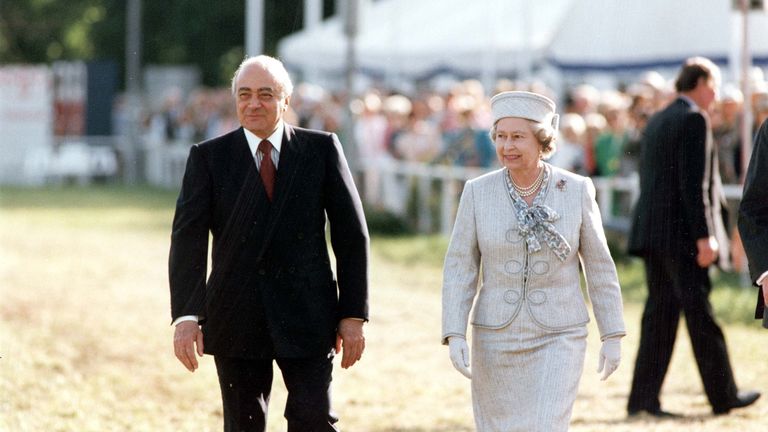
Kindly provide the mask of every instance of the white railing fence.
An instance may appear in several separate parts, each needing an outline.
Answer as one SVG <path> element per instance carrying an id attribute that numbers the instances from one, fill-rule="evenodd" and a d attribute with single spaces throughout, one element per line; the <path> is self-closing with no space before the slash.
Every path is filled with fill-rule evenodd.
<path id="1" fill-rule="evenodd" d="M 464 182 L 492 170 L 487 169 L 432 165 L 392 160 L 364 161 L 357 173 L 358 186 L 365 202 L 368 206 L 385 210 L 407 219 L 416 218 L 408 221 L 421 233 L 439 232 L 450 236 L 459 199 Z M 629 226 L 629 212 L 638 195 L 638 185 L 637 176 L 627 177 L 593 178 L 597 193 L 596 198 L 601 209 L 601 214 L 606 228 L 626 232 Z M 407 203 L 415 203 L 415 211 L 408 211 Z"/>
<path id="2" fill-rule="evenodd" d="M 492 170 L 487 169 L 425 164 L 388 159 L 360 161 L 353 169 L 363 201 L 369 208 L 387 211 L 404 219 L 420 233 L 439 233 L 450 235 L 459 199 L 464 182 Z M 639 194 L 638 175 L 626 177 L 592 177 L 597 193 L 596 197 L 606 229 L 626 233 L 629 228 L 629 218 L 632 207 Z M 189 143 L 172 143 L 145 147 L 147 180 L 153 185 L 174 189 L 180 186 L 189 150 Z M 742 185 L 725 185 L 724 189 L 727 199 L 740 200 Z"/>

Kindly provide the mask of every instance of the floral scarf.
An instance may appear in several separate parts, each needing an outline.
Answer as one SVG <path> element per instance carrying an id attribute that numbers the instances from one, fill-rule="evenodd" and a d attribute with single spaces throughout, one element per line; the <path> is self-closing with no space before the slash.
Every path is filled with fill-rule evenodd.
<path id="1" fill-rule="evenodd" d="M 511 181 L 509 170 L 505 168 L 505 176 L 508 192 L 513 202 L 518 223 L 520 236 L 525 239 L 529 251 L 536 252 L 541 251 L 541 243 L 547 244 L 554 254 L 563 262 L 571 251 L 571 247 L 566 240 L 556 229 L 553 224 L 560 216 L 552 209 L 542 203 L 547 193 L 551 169 L 544 163 L 544 177 L 541 188 L 530 206 L 516 193 Z"/>

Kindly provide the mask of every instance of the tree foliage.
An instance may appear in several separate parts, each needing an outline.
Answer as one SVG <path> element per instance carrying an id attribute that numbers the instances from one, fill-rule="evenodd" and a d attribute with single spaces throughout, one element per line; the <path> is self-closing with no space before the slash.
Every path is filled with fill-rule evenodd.
<path id="1" fill-rule="evenodd" d="M 126 29 L 126 0 L 0 0 L 0 64 L 17 63 L 49 63 L 59 60 L 113 60 L 124 70 Z M 200 68 L 204 85 L 224 85 L 244 55 L 245 21 L 245 0 L 212 1 L 208 0 L 181 0 L 147 1 L 142 2 L 142 63 L 147 64 L 194 64 Z M 264 53 L 275 55 L 279 39 L 303 27 L 303 0 L 264 0 L 265 18 Z M 325 16 L 332 12 L 333 0 L 324 0 Z"/>
<path id="2" fill-rule="evenodd" d="M 0 63 L 35 63 L 48 62 L 63 59 L 89 59 L 93 57 L 95 49 L 95 41 L 90 37 L 90 30 L 94 24 L 104 19 L 107 13 L 102 0 L 70 0 L 66 1 L 44 0 L 2 0 L 0 4 Z"/>

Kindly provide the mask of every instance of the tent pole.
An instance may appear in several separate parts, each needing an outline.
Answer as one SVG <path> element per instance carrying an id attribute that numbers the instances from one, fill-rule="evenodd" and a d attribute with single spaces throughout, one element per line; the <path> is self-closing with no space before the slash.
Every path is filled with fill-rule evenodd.
<path id="1" fill-rule="evenodd" d="M 346 0 L 346 6 L 344 20 L 344 31 L 347 38 L 345 79 L 346 93 L 344 100 L 344 111 L 345 115 L 344 130 L 344 135 L 342 142 L 347 159 L 353 171 L 356 167 L 357 161 L 357 146 L 355 142 L 354 126 L 355 118 L 351 110 L 351 103 L 354 99 L 355 95 L 355 77 L 357 69 L 357 63 L 356 40 L 359 30 L 360 4 L 359 0 Z"/>
<path id="2" fill-rule="evenodd" d="M 751 133 L 753 118 L 752 111 L 750 74 L 751 68 L 751 58 L 749 46 L 749 38 L 748 27 L 749 17 L 748 0 L 740 0 L 740 9 L 742 21 L 741 44 L 741 84 L 743 96 L 743 112 L 741 126 L 741 182 L 743 183 L 751 153 Z"/>

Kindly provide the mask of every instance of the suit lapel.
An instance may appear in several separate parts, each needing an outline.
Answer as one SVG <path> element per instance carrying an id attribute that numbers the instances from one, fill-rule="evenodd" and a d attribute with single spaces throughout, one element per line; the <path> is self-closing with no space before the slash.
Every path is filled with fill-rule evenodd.
<path id="1" fill-rule="evenodd" d="M 275 206 L 281 208 L 287 198 L 288 193 L 292 184 L 298 168 L 302 163 L 305 155 L 301 148 L 301 144 L 296 136 L 292 127 L 286 124 L 283 136 L 283 143 L 281 150 L 275 185 Z"/>
<path id="2" fill-rule="evenodd" d="M 236 162 L 237 176 L 242 179 L 245 179 L 248 173 L 253 170 L 257 170 L 253 153 L 251 154 L 249 146 L 242 127 L 241 127 L 235 135 L 234 140 L 234 147 L 233 152 L 235 157 L 233 158 Z M 263 186 L 259 180 L 260 189 L 264 190 Z"/>

